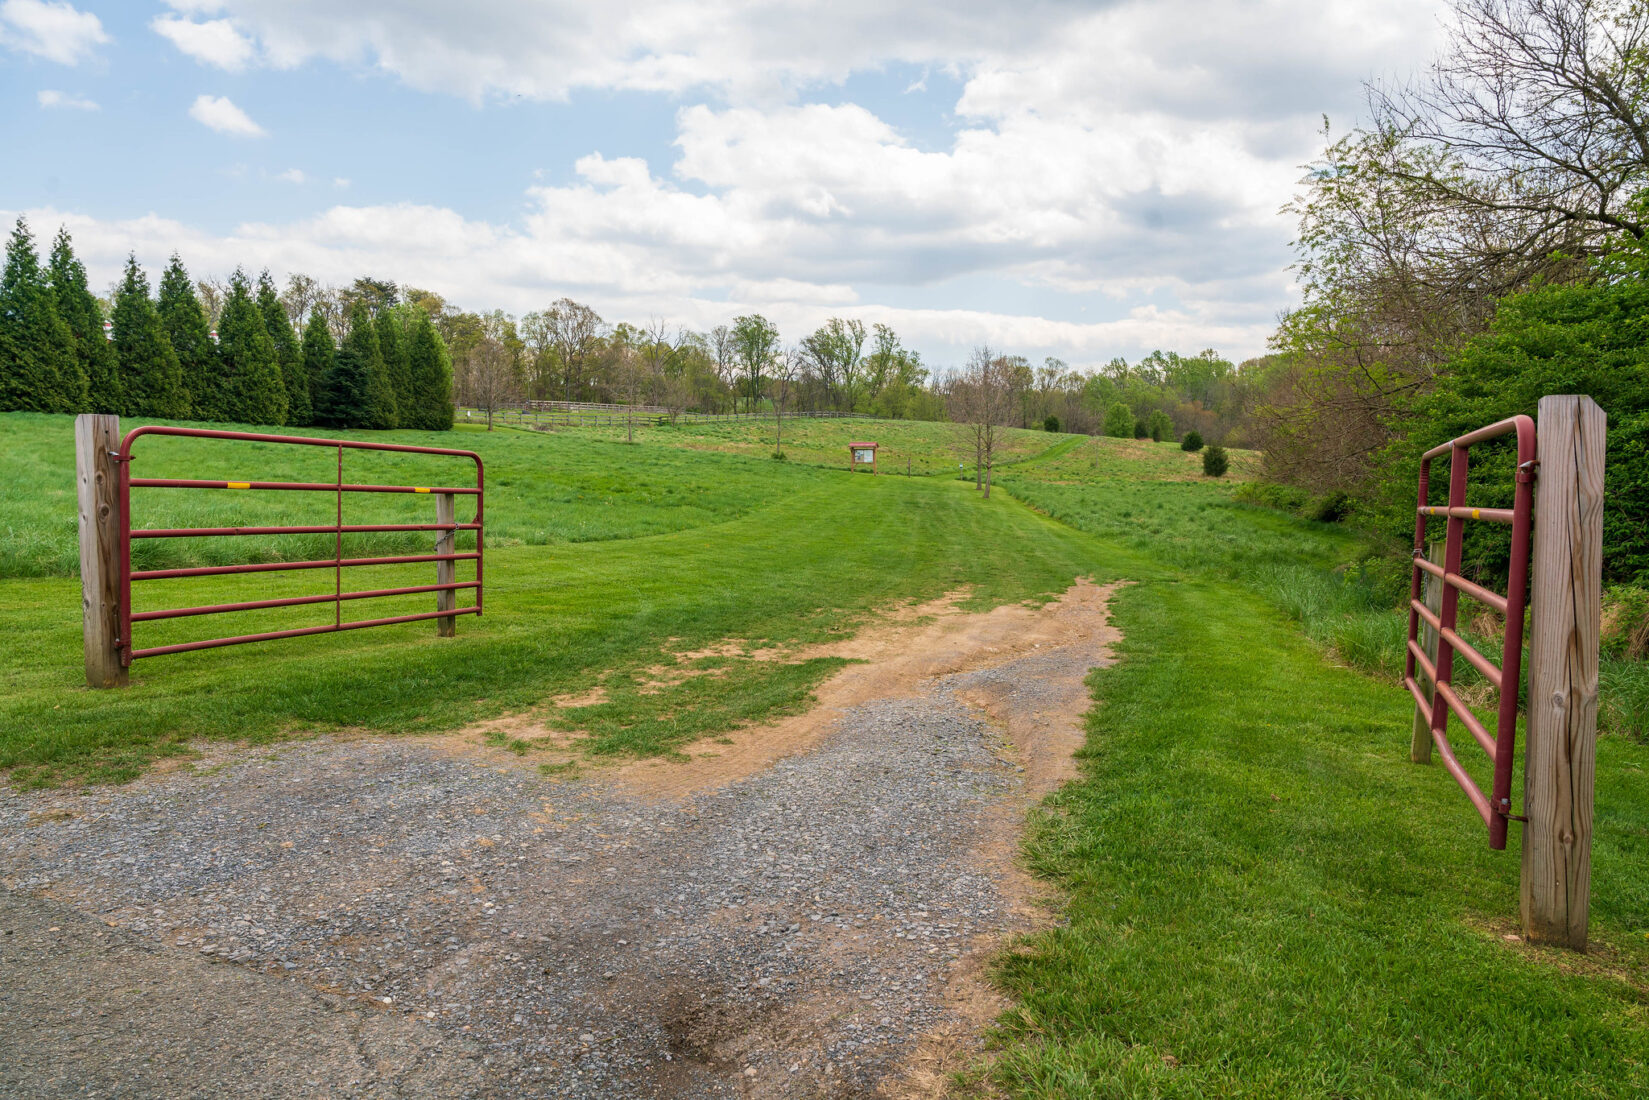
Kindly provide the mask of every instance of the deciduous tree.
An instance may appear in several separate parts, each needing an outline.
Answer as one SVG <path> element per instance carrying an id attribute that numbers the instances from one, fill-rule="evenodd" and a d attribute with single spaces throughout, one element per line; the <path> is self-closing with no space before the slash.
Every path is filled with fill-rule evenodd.
<path id="1" fill-rule="evenodd" d="M 763 389 L 769 367 L 779 347 L 779 333 L 777 327 L 762 315 L 755 314 L 736 317 L 732 332 L 736 357 L 740 367 L 741 387 L 745 395 L 747 411 L 754 411 Z"/>

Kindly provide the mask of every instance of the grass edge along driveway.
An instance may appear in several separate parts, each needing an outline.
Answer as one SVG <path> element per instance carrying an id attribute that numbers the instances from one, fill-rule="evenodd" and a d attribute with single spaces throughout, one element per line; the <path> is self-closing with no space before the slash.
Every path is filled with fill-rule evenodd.
<path id="1" fill-rule="evenodd" d="M 1622 1097 L 1649 1095 L 1649 823 L 1643 747 L 1608 738 L 1600 747 L 1592 916 L 1594 952 L 1583 958 L 1506 940 L 1516 932 L 1519 851 L 1489 852 L 1479 820 L 1443 769 L 1407 763 L 1411 702 L 1399 688 L 1337 665 L 1259 596 L 1225 580 L 1159 576 L 1121 591 L 1113 611 L 1123 636 L 1117 665 L 1096 672 L 1082 777 L 1051 797 L 1026 842 L 1028 864 L 1063 888 L 1063 922 L 1002 957 L 997 977 L 1019 1003 L 1000 1023 L 989 1081 L 1014 1095 L 1049 1097 Z"/>

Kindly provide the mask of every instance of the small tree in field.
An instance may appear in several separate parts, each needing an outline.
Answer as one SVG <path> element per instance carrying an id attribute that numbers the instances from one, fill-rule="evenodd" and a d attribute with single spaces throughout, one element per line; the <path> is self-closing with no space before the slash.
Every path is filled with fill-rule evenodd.
<path id="1" fill-rule="evenodd" d="M 1059 418 L 1055 415 L 1049 415 L 1044 418 L 1043 426 L 1044 432 L 1057 433 L 1060 431 L 1060 423 Z"/>
<path id="2" fill-rule="evenodd" d="M 489 336 L 481 339 L 470 352 L 470 382 L 472 395 L 476 403 L 487 415 L 487 430 L 491 432 L 494 411 L 514 399 L 519 384 L 510 350 L 499 340 Z"/>
<path id="3" fill-rule="evenodd" d="M 1146 422 L 1150 437 L 1153 441 L 1158 442 L 1171 438 L 1173 431 L 1172 421 L 1165 412 L 1159 409 L 1152 412 Z"/>
<path id="4" fill-rule="evenodd" d="M 1203 454 L 1203 470 L 1205 475 L 1216 478 L 1224 476 L 1228 469 L 1228 460 L 1226 452 L 1222 446 L 1215 444 L 1207 447 Z"/>
<path id="5" fill-rule="evenodd" d="M 1192 429 L 1186 433 L 1181 442 L 1181 449 L 1186 452 L 1195 452 L 1201 450 L 1204 444 L 1203 439 L 1198 431 Z"/>
<path id="6" fill-rule="evenodd" d="M 1111 405 L 1104 418 L 1103 427 L 1105 435 L 1118 438 L 1127 438 L 1131 436 L 1135 421 L 1134 415 L 1128 405 L 1120 401 Z"/>
<path id="7" fill-rule="evenodd" d="M 799 375 L 805 352 L 800 347 L 779 351 L 771 361 L 769 395 L 774 407 L 776 422 L 776 444 L 774 458 L 780 459 L 784 457 L 782 447 L 782 427 L 785 409 L 796 379 Z"/>

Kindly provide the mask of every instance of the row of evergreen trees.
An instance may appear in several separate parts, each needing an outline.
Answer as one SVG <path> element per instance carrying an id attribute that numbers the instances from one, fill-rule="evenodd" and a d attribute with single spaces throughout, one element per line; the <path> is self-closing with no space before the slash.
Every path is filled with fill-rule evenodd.
<path id="1" fill-rule="evenodd" d="M 104 332 L 104 307 L 90 291 L 84 265 L 75 257 L 67 230 L 60 230 L 43 268 L 26 223 L 20 217 L 9 240 L 0 285 L 0 411 L 108 412 L 145 417 L 358 428 L 447 430 L 453 425 L 452 376 L 449 355 L 427 312 L 414 305 L 381 308 L 374 314 L 363 300 L 354 303 L 341 347 L 317 308 L 298 335 L 266 271 L 253 285 L 240 269 L 232 276 L 213 340 L 209 318 L 179 257 L 174 254 L 161 279 L 158 298 L 152 298 L 146 273 L 129 257 L 111 309 L 112 339 Z"/>

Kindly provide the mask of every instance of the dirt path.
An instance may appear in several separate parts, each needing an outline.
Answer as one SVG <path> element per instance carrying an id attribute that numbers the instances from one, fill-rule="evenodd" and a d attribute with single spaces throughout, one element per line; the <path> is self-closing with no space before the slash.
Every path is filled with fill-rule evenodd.
<path id="1" fill-rule="evenodd" d="M 830 680 L 810 714 L 691 750 L 689 763 L 638 763 L 559 783 L 451 739 L 318 741 L 233 756 L 210 773 L 160 775 L 120 789 L 0 795 L 0 1067 L 0 1092 L 8 1096 L 529 1096 L 618 1097 L 933 1095 L 998 1005 L 975 976 L 988 950 L 1035 919 L 1030 887 L 1012 861 L 1025 808 L 1071 772 L 1088 670 L 1107 660 L 1106 590 L 1081 581 L 1056 603 L 966 615 L 944 600 L 867 630 L 833 651 L 865 659 Z"/>

